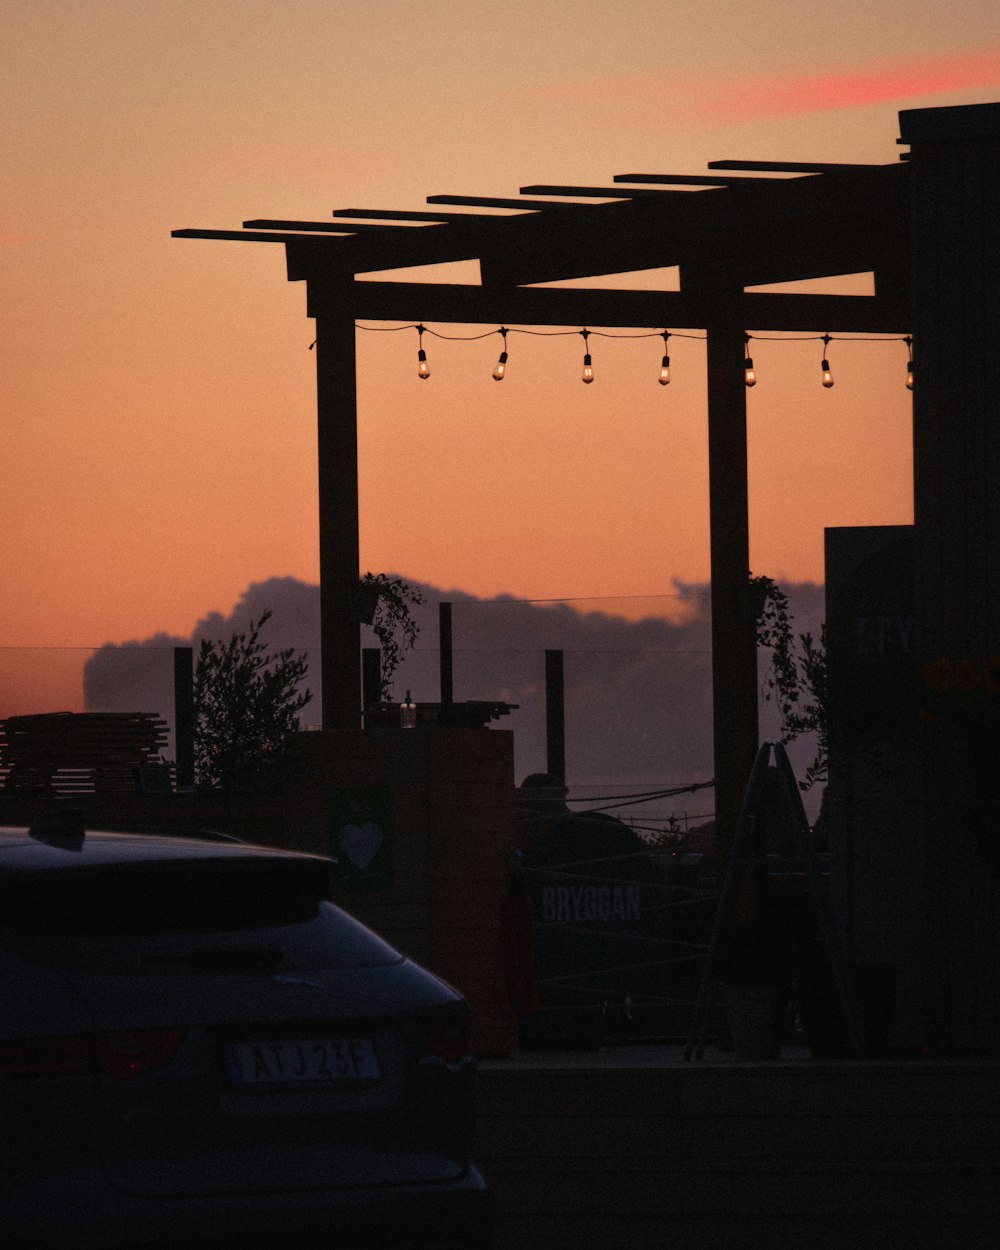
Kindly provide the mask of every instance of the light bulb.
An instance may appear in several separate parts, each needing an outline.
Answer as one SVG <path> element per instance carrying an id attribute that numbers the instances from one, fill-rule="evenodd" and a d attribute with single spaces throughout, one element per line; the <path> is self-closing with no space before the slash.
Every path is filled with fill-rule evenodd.
<path id="1" fill-rule="evenodd" d="M 507 359 L 508 355 L 506 351 L 502 351 L 492 374 L 493 379 L 499 382 L 503 380 L 505 376 Z"/>
<path id="2" fill-rule="evenodd" d="M 908 362 L 906 378 L 906 388 L 912 391 L 914 388 L 914 365 L 912 360 Z"/>
<path id="3" fill-rule="evenodd" d="M 668 355 L 664 355 L 662 361 L 658 379 L 660 385 L 665 386 L 669 384 L 670 380 L 670 363 Z"/>
<path id="4" fill-rule="evenodd" d="M 418 378 L 425 379 L 429 378 L 430 374 L 429 366 L 427 360 L 426 352 L 422 347 L 418 351 Z"/>
<path id="5" fill-rule="evenodd" d="M 745 385 L 749 388 L 755 386 L 757 381 L 752 359 L 748 355 L 745 359 Z"/>
<path id="6" fill-rule="evenodd" d="M 584 357 L 583 363 L 582 380 L 585 384 L 589 384 L 593 382 L 594 378 L 594 371 L 592 365 L 591 355 L 588 352 Z"/>
<path id="7" fill-rule="evenodd" d="M 834 381 L 830 368 L 828 360 L 824 358 L 821 363 L 822 377 L 822 386 L 828 389 L 833 387 Z"/>

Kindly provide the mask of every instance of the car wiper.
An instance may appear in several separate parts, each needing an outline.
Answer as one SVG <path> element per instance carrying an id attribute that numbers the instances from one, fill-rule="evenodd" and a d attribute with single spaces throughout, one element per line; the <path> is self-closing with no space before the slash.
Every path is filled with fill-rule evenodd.
<path id="1" fill-rule="evenodd" d="M 144 961 L 150 963 L 175 964 L 206 972 L 226 972 L 267 975 L 273 974 L 282 964 L 283 956 L 281 951 L 273 948 L 252 948 L 243 950 L 223 949 L 198 950 L 176 954 L 158 954 L 145 956 Z"/>

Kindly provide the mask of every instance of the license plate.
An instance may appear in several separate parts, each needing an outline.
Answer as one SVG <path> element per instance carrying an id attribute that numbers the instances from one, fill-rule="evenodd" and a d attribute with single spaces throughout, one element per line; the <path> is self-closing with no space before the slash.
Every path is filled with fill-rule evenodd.
<path id="1" fill-rule="evenodd" d="M 230 1045 L 226 1048 L 226 1059 L 230 1077 L 234 1084 L 242 1086 L 260 1086 L 368 1082 L 377 1080 L 380 1075 L 376 1052 L 371 1042 L 363 1039 L 308 1038 L 291 1040 L 243 1042 Z"/>

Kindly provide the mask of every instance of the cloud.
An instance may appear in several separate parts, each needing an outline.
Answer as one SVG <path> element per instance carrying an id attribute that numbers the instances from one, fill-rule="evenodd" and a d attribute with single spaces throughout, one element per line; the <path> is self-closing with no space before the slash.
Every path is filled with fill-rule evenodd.
<path id="1" fill-rule="evenodd" d="M 421 628 L 417 649 L 407 653 L 394 683 L 400 697 L 408 687 L 417 703 L 439 700 L 438 603 L 453 603 L 454 691 L 456 700 L 489 700 L 517 704 L 519 708 L 493 726 L 514 731 L 516 779 L 546 769 L 545 649 L 563 649 L 566 687 L 566 747 L 568 779 L 572 785 L 595 787 L 689 785 L 712 776 L 710 623 L 707 585 L 677 585 L 674 589 L 688 597 L 692 611 L 679 622 L 653 615 L 637 621 L 599 611 L 582 611 L 568 603 L 533 603 L 507 598 L 482 600 L 463 592 L 417 583 L 425 599 L 415 612 Z M 84 693 L 87 711 L 156 711 L 171 721 L 173 701 L 172 647 L 197 644 L 202 637 L 227 638 L 269 609 L 274 613 L 264 632 L 268 647 L 302 649 L 317 663 L 319 650 L 319 588 L 289 577 L 252 584 L 230 614 L 208 613 L 187 640 L 159 634 L 145 640 L 102 647 L 86 665 Z M 823 588 L 808 583 L 789 587 L 797 631 L 817 633 L 823 610 Z M 303 710 L 303 723 L 320 723 L 319 674 L 314 666 L 307 680 L 316 698 Z M 711 808 L 711 797 L 699 796 L 679 801 L 682 808 L 701 813 Z M 766 707 L 761 731 L 766 740 L 775 737 L 773 707 Z M 363 646 L 375 646 L 374 637 L 364 630 Z"/>
<path id="2" fill-rule="evenodd" d="M 625 118 L 633 126 L 655 126 L 682 121 L 704 124 L 766 120 L 842 110 L 917 99 L 955 91 L 1000 87 L 1000 47 L 905 57 L 882 57 L 851 68 L 793 75 L 737 76 L 655 73 L 587 79 L 553 84 L 537 93 L 550 104 L 590 105 L 592 120 L 620 125 Z"/>

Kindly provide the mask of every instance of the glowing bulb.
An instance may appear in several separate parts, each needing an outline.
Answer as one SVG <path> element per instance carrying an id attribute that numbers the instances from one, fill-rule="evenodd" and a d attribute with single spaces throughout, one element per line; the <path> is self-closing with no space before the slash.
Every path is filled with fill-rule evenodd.
<path id="1" fill-rule="evenodd" d="M 745 351 L 744 372 L 745 387 L 749 388 L 755 386 L 757 381 L 752 359 L 749 353 L 749 344 L 751 340 L 751 334 L 744 334 Z"/>
<path id="2" fill-rule="evenodd" d="M 906 388 L 912 391 L 914 388 L 914 364 L 912 360 L 910 360 L 907 367 L 906 382 Z"/>
<path id="3" fill-rule="evenodd" d="M 828 334 L 822 335 L 823 351 L 823 358 L 821 361 L 821 366 L 822 386 L 826 389 L 832 388 L 834 384 L 834 380 L 827 357 L 829 345 L 833 338 Z"/>
<path id="4" fill-rule="evenodd" d="M 660 333 L 664 344 L 664 353 L 658 378 L 659 383 L 662 387 L 668 385 L 670 381 L 670 362 L 669 355 L 667 354 L 669 338 L 671 337 L 670 332 L 666 330 Z"/>
<path id="5" fill-rule="evenodd" d="M 505 376 L 508 355 L 506 351 L 502 351 L 492 374 L 493 379 L 499 382 L 503 380 Z"/>
<path id="6" fill-rule="evenodd" d="M 422 347 L 418 351 L 418 378 L 425 379 L 429 378 L 430 374 L 429 366 L 427 360 L 426 352 Z"/>
<path id="7" fill-rule="evenodd" d="M 584 341 L 585 353 L 583 360 L 582 380 L 584 384 L 591 384 L 594 379 L 594 374 L 591 355 L 587 349 L 591 332 L 587 329 L 584 329 L 579 332 Z"/>

